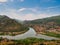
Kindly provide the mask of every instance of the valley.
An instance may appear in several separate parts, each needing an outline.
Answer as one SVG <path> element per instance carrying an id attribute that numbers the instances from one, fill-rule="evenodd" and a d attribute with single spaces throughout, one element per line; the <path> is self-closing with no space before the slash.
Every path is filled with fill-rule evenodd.
<path id="1" fill-rule="evenodd" d="M 60 38 L 60 16 L 54 16 L 52 17 L 46 18 L 33 20 L 29 21 L 25 21 L 26 26 L 32 27 L 36 32 L 38 34 L 36 35 L 41 34 L 54 37 Z"/>

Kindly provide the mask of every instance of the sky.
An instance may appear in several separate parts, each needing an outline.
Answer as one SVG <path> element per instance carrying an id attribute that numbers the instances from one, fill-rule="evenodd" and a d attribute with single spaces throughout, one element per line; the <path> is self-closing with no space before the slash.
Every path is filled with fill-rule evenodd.
<path id="1" fill-rule="evenodd" d="M 9 17 L 14 19 L 25 20 L 31 20 L 44 18 L 54 16 L 60 15 L 60 0 L 0 0 L 0 15 L 5 15 Z"/>

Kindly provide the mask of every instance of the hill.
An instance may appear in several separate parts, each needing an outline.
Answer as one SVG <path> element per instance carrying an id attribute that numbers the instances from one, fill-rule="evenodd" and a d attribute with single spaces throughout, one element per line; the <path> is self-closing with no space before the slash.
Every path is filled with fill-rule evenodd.
<path id="1" fill-rule="evenodd" d="M 0 32 L 19 32 L 23 31 L 28 30 L 28 27 L 27 27 L 22 24 L 17 22 L 17 21 L 6 16 L 1 16 L 0 14 Z"/>
<path id="2" fill-rule="evenodd" d="M 54 22 L 58 24 L 60 24 L 60 14 L 59 16 L 55 16 L 46 18 L 33 20 L 27 21 L 25 21 L 25 23 L 32 24 L 42 24 L 50 22 Z"/>
<path id="3" fill-rule="evenodd" d="M 31 25 L 29 24 L 33 25 L 37 25 L 35 24 L 42 26 L 49 27 L 53 28 L 52 27 L 56 28 L 54 27 L 59 26 L 60 28 L 60 16 L 55 16 L 51 17 L 40 19 L 33 20 L 29 21 L 25 21 L 25 24 Z"/>
<path id="4" fill-rule="evenodd" d="M 38 35 L 39 34 L 44 34 L 50 36 L 59 37 L 60 39 L 60 14 L 59 16 L 55 16 L 46 18 L 33 20 L 27 21 L 25 21 L 25 25 L 29 26 L 33 28 L 34 28 Z"/>

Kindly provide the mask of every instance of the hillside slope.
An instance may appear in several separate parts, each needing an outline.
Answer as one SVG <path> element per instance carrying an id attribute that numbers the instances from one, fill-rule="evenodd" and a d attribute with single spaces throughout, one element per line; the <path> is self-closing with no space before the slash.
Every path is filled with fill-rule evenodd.
<path id="1" fill-rule="evenodd" d="M 52 30 L 57 29 L 55 30 L 60 31 L 60 14 L 59 16 L 55 16 L 46 18 L 33 20 L 29 21 L 25 21 L 25 24 L 32 27 L 38 28 L 38 26 L 41 31 L 41 28 L 45 30 Z"/>
<path id="2" fill-rule="evenodd" d="M 29 21 L 25 21 L 25 23 L 32 24 L 41 24 L 51 22 L 55 22 L 59 24 L 60 24 L 60 14 L 59 16 L 55 16 L 46 18 L 33 20 Z"/>
<path id="3" fill-rule="evenodd" d="M 0 14 L 0 32 L 17 32 L 21 31 L 28 30 L 28 27 L 25 26 L 20 23 L 19 23 L 13 19 L 10 18 L 6 16 L 1 16 Z"/>
<path id="4" fill-rule="evenodd" d="M 51 17 L 40 19 L 33 20 L 29 21 L 25 21 L 25 25 L 29 26 L 30 27 L 34 28 L 34 30 L 35 30 L 37 34 L 43 34 L 49 36 L 60 38 L 60 16 L 54 16 L 52 17 Z"/>

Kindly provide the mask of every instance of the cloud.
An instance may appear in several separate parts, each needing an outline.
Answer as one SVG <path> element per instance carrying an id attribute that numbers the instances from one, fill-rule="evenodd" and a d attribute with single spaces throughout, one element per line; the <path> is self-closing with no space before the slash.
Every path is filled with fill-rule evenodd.
<path id="1" fill-rule="evenodd" d="M 50 0 L 43 0 L 46 1 L 52 1 Z"/>
<path id="2" fill-rule="evenodd" d="M 39 15 L 31 14 L 26 14 L 24 17 L 23 15 L 24 19 L 29 20 L 39 19 L 43 18 L 50 17 L 49 15 L 45 14 L 37 14 Z"/>
<path id="3" fill-rule="evenodd" d="M 22 12 L 26 10 L 34 12 L 37 12 L 38 10 L 38 8 L 21 8 L 17 11 Z"/>
<path id="4" fill-rule="evenodd" d="M 52 0 L 50 0 L 40 0 L 40 2 L 48 2 Z"/>
<path id="5" fill-rule="evenodd" d="M 2 11 L 1 10 L 0 15 L 6 15 L 11 18 L 21 20 L 31 20 L 44 18 L 54 16 L 59 14 L 57 14 L 51 15 L 47 13 L 41 13 L 37 14 L 33 13 L 24 14 L 24 15 L 18 12 L 18 10 L 14 9 L 7 9 L 7 11 Z M 21 8 L 20 11 L 27 10 L 25 8 Z"/>
<path id="6" fill-rule="evenodd" d="M 28 10 L 30 10 L 34 12 L 37 12 L 37 9 L 35 8 L 28 8 Z"/>
<path id="7" fill-rule="evenodd" d="M 11 1 L 12 2 L 16 0 L 0 0 L 0 3 L 5 3 L 3 2 Z M 24 0 L 19 0 L 20 2 L 24 2 Z"/>
<path id="8" fill-rule="evenodd" d="M 39 0 L 42 2 L 56 2 L 56 0 Z"/>
<path id="9" fill-rule="evenodd" d="M 60 8 L 60 6 L 51 6 L 53 7 L 44 8 L 49 12 L 52 10 L 58 10 L 56 9 Z"/>
<path id="10" fill-rule="evenodd" d="M 53 6 L 51 7 L 46 8 L 49 9 L 59 8 L 60 6 Z"/>
<path id="11" fill-rule="evenodd" d="M 24 2 L 24 0 L 20 0 L 20 2 Z"/>
<path id="12" fill-rule="evenodd" d="M 23 15 L 16 12 L 16 10 L 14 10 L 10 9 L 9 11 L 5 12 L 0 12 L 0 15 L 5 15 L 13 19 L 24 20 L 31 20 L 44 18 L 49 17 L 54 15 L 42 14 L 37 14 L 37 15 L 33 13 L 25 14 Z"/>
<path id="13" fill-rule="evenodd" d="M 26 10 L 26 8 L 21 8 L 17 11 L 23 12 L 22 11 Z"/>
<path id="14" fill-rule="evenodd" d="M 31 13 L 27 14 L 23 15 L 25 16 L 19 16 L 22 17 L 21 20 L 23 17 L 23 20 L 32 20 L 45 18 L 58 15 L 58 14 L 51 15 L 45 14 L 40 14 L 36 15 Z"/>
<path id="15" fill-rule="evenodd" d="M 9 0 L 0 0 L 0 3 L 7 2 Z"/>
<path id="16" fill-rule="evenodd" d="M 15 0 L 10 0 L 12 2 Z"/>

